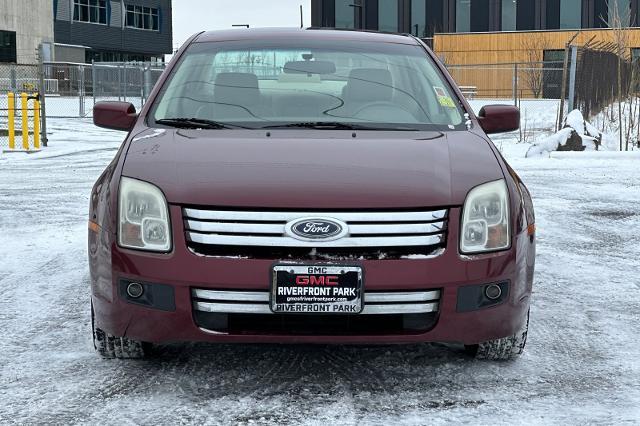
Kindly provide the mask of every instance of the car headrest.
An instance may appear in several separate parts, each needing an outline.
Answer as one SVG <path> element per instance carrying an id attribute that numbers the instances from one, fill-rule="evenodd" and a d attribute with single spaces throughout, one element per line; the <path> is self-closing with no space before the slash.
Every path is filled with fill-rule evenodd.
<path id="1" fill-rule="evenodd" d="M 260 95 L 257 76 L 251 73 L 227 72 L 217 74 L 214 84 L 215 85 L 214 94 L 216 103 L 240 105 L 245 106 L 249 106 L 258 101 Z"/>
<path id="2" fill-rule="evenodd" d="M 351 70 L 346 87 L 345 96 L 349 101 L 369 102 L 376 101 L 389 101 L 392 97 L 392 81 L 391 74 L 387 69 L 371 68 L 360 68 Z"/>

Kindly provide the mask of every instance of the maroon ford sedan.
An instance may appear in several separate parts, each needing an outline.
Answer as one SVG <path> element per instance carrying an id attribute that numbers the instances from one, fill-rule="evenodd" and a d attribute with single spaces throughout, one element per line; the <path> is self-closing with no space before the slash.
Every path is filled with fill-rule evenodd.
<path id="1" fill-rule="evenodd" d="M 485 134 L 518 129 L 519 111 L 511 106 L 486 106 L 476 117 L 441 63 L 421 41 L 413 36 L 298 28 L 294 30 L 240 30 L 202 33 L 193 36 L 177 54 L 138 115 L 131 104 L 115 102 L 97 104 L 94 110 L 95 125 L 129 132 L 117 155 L 96 183 L 91 196 L 89 243 L 94 343 L 102 357 L 142 358 L 153 344 L 179 341 L 379 344 L 429 342 L 457 342 L 480 358 L 511 359 L 522 352 L 526 337 L 535 257 L 534 216 L 529 192 Z"/>

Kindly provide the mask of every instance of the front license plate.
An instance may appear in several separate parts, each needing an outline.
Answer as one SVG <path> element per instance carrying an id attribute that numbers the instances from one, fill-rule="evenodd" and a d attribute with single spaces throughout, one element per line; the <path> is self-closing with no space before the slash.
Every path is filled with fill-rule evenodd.
<path id="1" fill-rule="evenodd" d="M 277 265 L 273 267 L 270 303 L 271 310 L 275 313 L 324 314 L 357 314 L 363 311 L 362 268 L 350 266 L 302 265 Z"/>

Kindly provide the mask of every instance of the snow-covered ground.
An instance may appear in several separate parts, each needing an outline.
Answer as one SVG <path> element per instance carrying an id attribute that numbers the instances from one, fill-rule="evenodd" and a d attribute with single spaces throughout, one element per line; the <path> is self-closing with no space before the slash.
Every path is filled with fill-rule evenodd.
<path id="1" fill-rule="evenodd" d="M 621 153 L 564 153 L 546 158 L 524 159 L 528 144 L 516 144 L 512 135 L 496 137 L 495 142 L 532 191 L 536 208 L 538 232 L 538 255 L 529 340 L 524 356 L 512 363 L 477 362 L 466 357 L 459 348 L 439 344 L 371 347 L 184 344 L 165 347 L 155 359 L 143 362 L 102 360 L 94 353 L 90 338 L 89 291 L 86 255 L 87 213 L 90 187 L 117 150 L 124 134 L 96 129 L 90 123 L 67 119 L 49 120 L 51 147 L 38 154 L 5 154 L 0 163 L 0 424 L 184 424 L 188 423 L 393 424 L 638 424 L 640 420 L 640 178 L 640 156 Z"/>

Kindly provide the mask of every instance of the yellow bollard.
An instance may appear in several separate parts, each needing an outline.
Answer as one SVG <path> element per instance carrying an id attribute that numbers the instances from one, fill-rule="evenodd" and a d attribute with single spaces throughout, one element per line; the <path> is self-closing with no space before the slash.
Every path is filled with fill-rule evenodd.
<path id="1" fill-rule="evenodd" d="M 21 94 L 22 127 L 22 144 L 25 151 L 29 151 L 29 138 L 28 115 L 28 96 L 25 92 Z"/>
<path id="2" fill-rule="evenodd" d="M 9 150 L 15 150 L 15 94 L 9 91 L 8 96 L 8 126 Z"/>
<path id="3" fill-rule="evenodd" d="M 35 96 L 33 109 L 34 125 L 34 150 L 40 150 L 40 102 L 38 98 L 36 93 Z"/>

